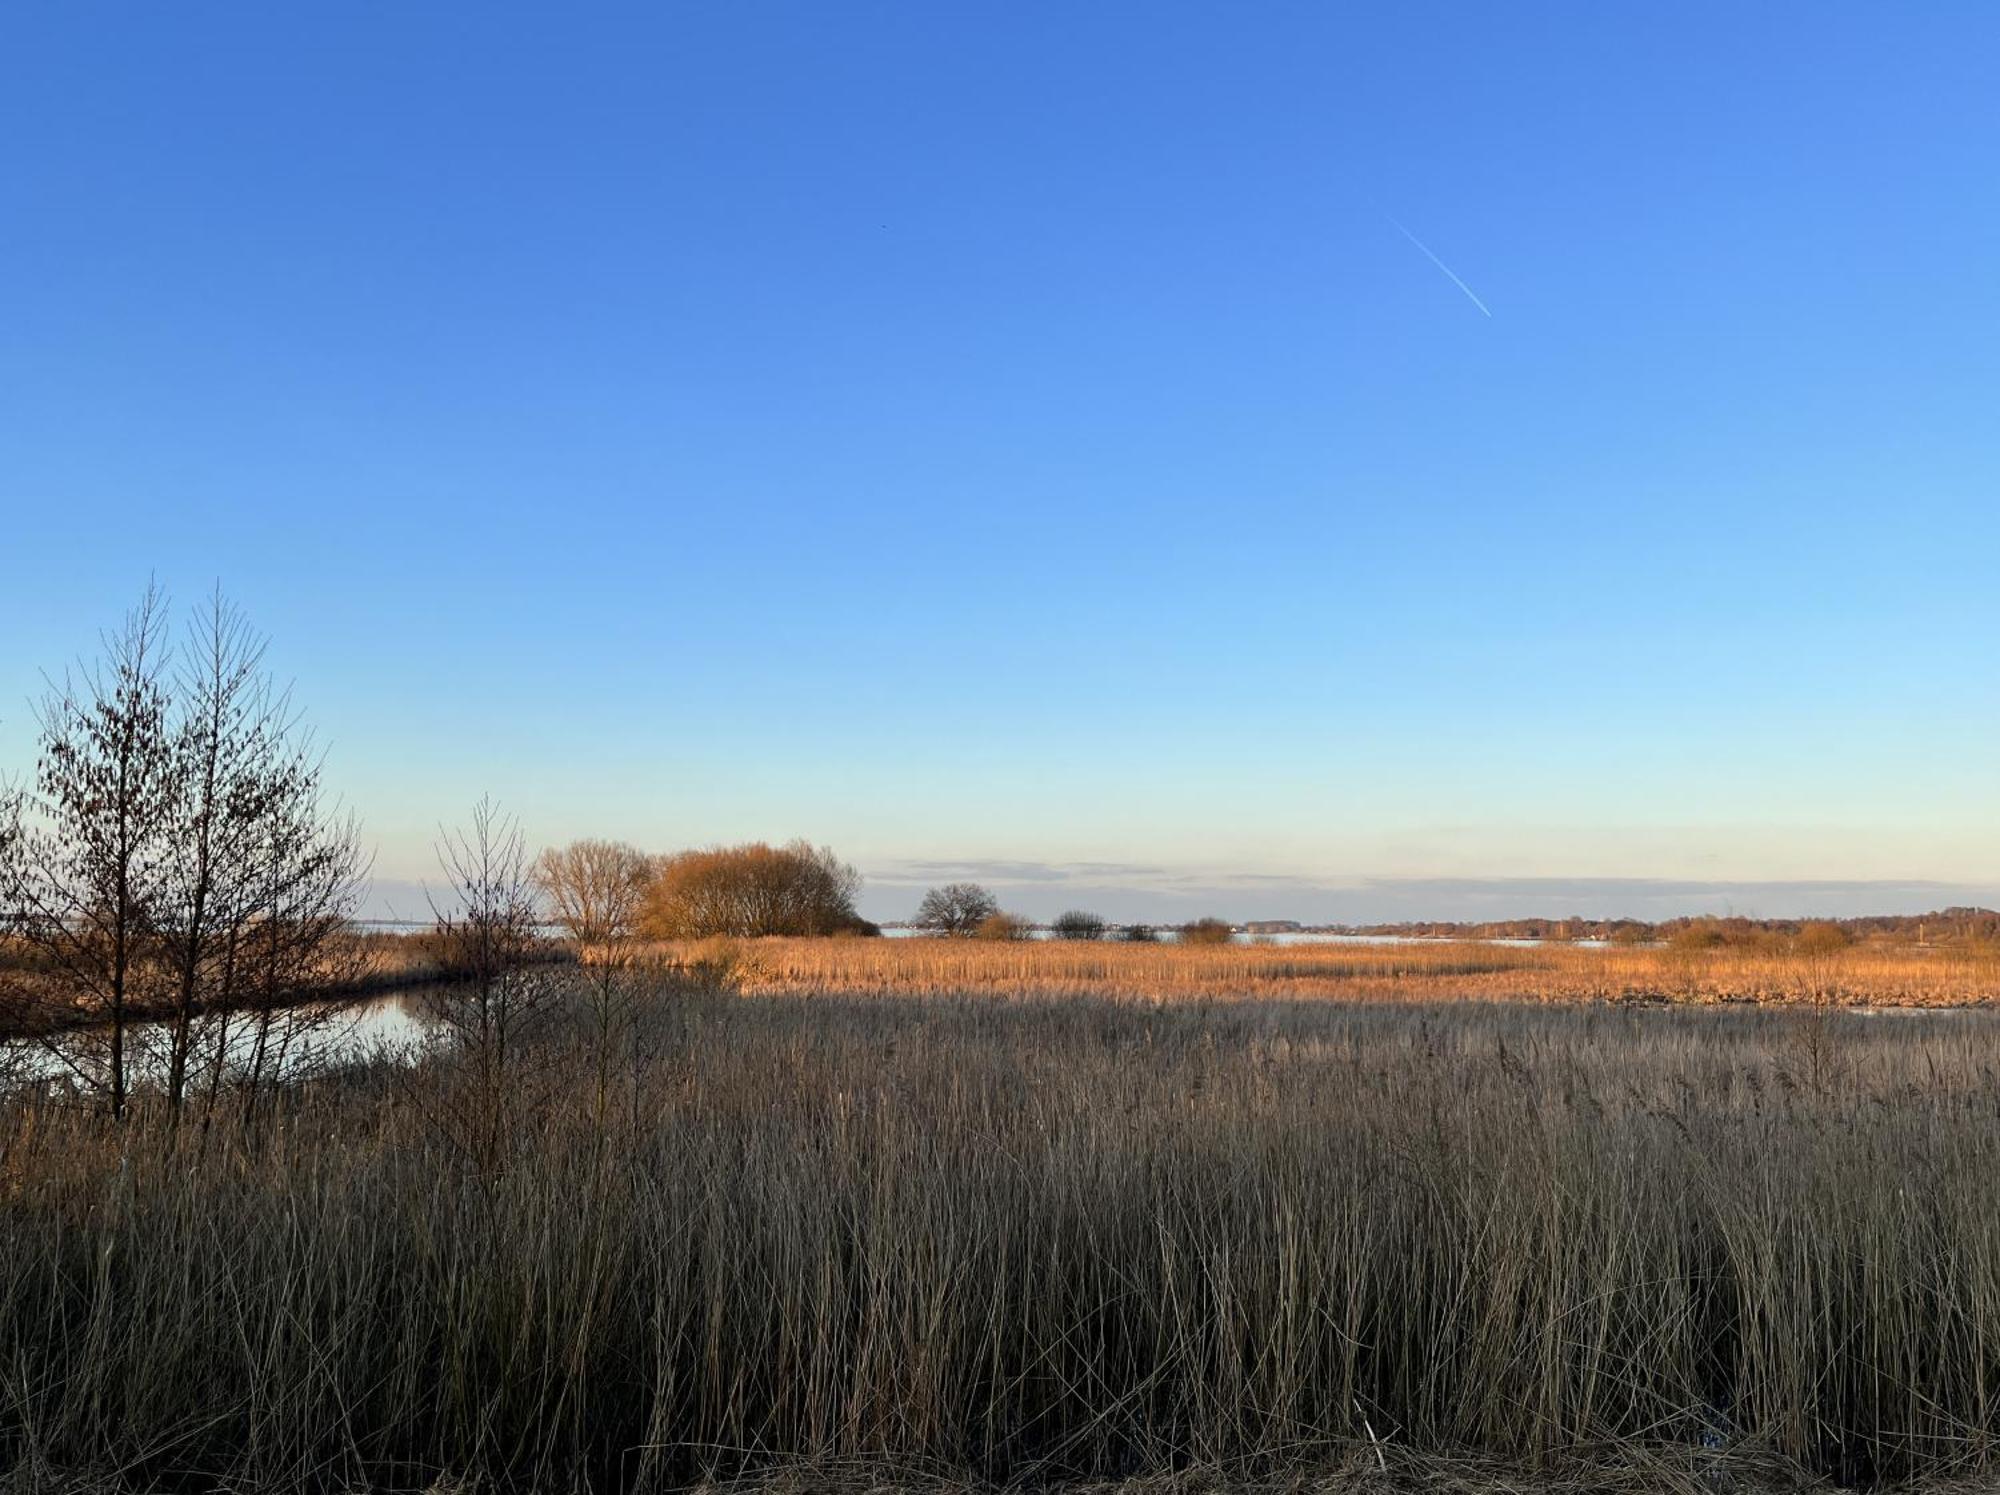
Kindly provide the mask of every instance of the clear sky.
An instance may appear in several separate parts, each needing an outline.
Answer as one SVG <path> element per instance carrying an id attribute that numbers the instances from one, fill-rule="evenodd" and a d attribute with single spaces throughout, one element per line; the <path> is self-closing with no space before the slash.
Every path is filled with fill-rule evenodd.
<path id="1" fill-rule="evenodd" d="M 931 876 L 984 874 L 1020 909 L 1318 917 L 1911 907 L 1999 894 L 2000 356 L 2000 8 L 1990 4 L 1388 4 L 97 4 L 79 1 L 0 11 L 0 767 L 27 766 L 38 671 L 77 655 L 153 576 L 184 599 L 220 582 L 270 635 L 378 852 L 378 907 L 411 906 L 436 826 L 491 790 L 538 840 L 617 834 L 654 849 L 748 837 L 829 841 L 870 873 L 869 911 L 903 915 Z"/>

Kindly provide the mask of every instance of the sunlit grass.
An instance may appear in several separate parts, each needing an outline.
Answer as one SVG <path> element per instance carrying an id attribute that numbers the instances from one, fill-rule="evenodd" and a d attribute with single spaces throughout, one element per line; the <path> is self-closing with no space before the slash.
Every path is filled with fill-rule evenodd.
<path id="1" fill-rule="evenodd" d="M 759 940 L 701 947 L 707 960 L 724 951 L 747 989 L 757 993 L 943 994 L 983 992 L 1017 996 L 1095 996 L 1145 1000 L 1260 997 L 1438 1001 L 1467 998 L 1540 1002 L 1663 1000 L 1705 1003 L 1737 1001 L 1960 1006 L 2000 997 L 2000 951 L 1984 946 L 1859 945 L 1832 953 L 1790 950 L 1781 944 L 1758 950 L 1500 945 L 1474 942 L 1186 946 L 1100 942 L 991 942 L 933 939 L 875 940 Z M 691 947 L 657 947 L 671 959 Z"/>

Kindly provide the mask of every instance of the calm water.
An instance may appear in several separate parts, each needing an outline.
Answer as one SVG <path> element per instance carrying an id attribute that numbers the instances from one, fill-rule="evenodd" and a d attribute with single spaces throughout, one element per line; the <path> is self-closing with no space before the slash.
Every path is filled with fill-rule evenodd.
<path id="1" fill-rule="evenodd" d="M 311 1006 L 275 1015 L 261 1036 L 254 1018 L 238 1013 L 226 1021 L 212 1017 L 197 1046 L 202 1074 L 207 1075 L 216 1033 L 221 1032 L 226 1046 L 225 1072 L 240 1075 L 260 1065 L 264 1072 L 289 1081 L 307 1073 L 364 1062 L 385 1055 L 407 1056 L 436 1040 L 436 1029 L 425 1007 L 435 988 L 385 994 L 342 1006 Z M 49 1083 L 98 1088 L 108 1070 L 108 1035 L 103 1029 L 82 1029 L 39 1040 L 18 1040 L 0 1045 L 0 1084 Z M 128 1063 L 135 1084 L 145 1084 L 165 1073 L 168 1030 L 163 1023 L 141 1023 L 127 1031 Z"/>
<path id="2" fill-rule="evenodd" d="M 1241 945 L 1395 945 L 1444 943 L 1438 939 L 1408 935 L 1354 934 L 1307 931 L 1294 931 L 1259 934 L 1239 933 L 1232 935 L 1230 942 Z M 888 938 L 929 938 L 929 931 L 904 927 L 885 927 L 881 933 Z M 1515 947 L 1535 947 L 1547 942 L 1535 939 L 1491 939 L 1470 942 Z M 1158 926 L 1155 931 L 1160 942 L 1174 942 L 1178 934 L 1169 926 Z M 1034 940 L 1054 940 L 1056 936 L 1052 930 L 1034 929 L 1027 937 Z M 1600 940 L 1577 940 L 1568 943 L 1578 947 L 1603 948 L 1607 942 Z"/>

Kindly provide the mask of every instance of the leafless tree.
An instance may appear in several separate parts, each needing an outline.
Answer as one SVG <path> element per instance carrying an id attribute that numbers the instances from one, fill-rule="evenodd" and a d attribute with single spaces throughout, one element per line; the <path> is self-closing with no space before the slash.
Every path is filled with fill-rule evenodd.
<path id="1" fill-rule="evenodd" d="M 80 1081 L 103 1095 L 113 1116 L 124 1117 L 131 1088 L 127 1044 L 131 1023 L 144 1004 L 156 918 L 165 897 L 166 833 L 172 806 L 173 761 L 166 668 L 166 603 L 158 588 L 150 587 L 119 628 L 104 638 L 104 660 L 53 683 L 39 711 L 40 752 L 32 786 L 11 854 L 0 861 L 0 906 L 10 911 L 14 935 L 31 953 L 61 996 L 75 1003 L 81 1017 L 104 1024 L 107 1042 L 103 1064 L 81 1062 L 70 1046 L 49 1045 Z"/>
<path id="2" fill-rule="evenodd" d="M 553 922 L 565 930 L 582 951 L 626 940 L 633 933 L 652 869 L 648 857 L 628 844 L 599 840 L 579 840 L 565 847 L 546 849 L 534 863 L 534 878 Z"/>
<path id="3" fill-rule="evenodd" d="M 1000 912 L 998 902 L 988 890 L 976 883 L 958 882 L 930 889 L 921 900 L 914 922 L 918 927 L 951 937 L 971 936 L 987 919 Z"/>
<path id="4" fill-rule="evenodd" d="M 170 988 L 166 1018 L 165 1094 L 170 1106 L 178 1110 L 186 1095 L 203 1014 L 227 1014 L 240 996 L 247 965 L 243 938 L 252 922 L 271 923 L 271 831 L 299 794 L 316 783 L 317 767 L 293 741 L 297 728 L 286 697 L 272 690 L 261 668 L 265 644 L 218 591 L 190 628 L 175 676 L 168 823 L 166 827 L 163 895 L 157 922 Z"/>
<path id="5" fill-rule="evenodd" d="M 456 980 L 440 990 L 432 1004 L 436 1018 L 452 1041 L 463 1080 L 442 1117 L 453 1142 L 483 1170 L 497 1167 L 505 1151 L 511 1118 L 537 1099 L 525 1086 L 530 1046 L 555 1016 L 556 992 L 543 973 L 531 969 L 538 919 L 536 889 L 520 828 L 488 798 L 475 805 L 469 829 L 442 831 L 437 854 L 446 887 L 442 902 L 433 900 L 437 944 Z"/>
<path id="6" fill-rule="evenodd" d="M 535 862 L 534 875 L 549 914 L 576 944 L 583 967 L 584 1015 L 594 1086 L 594 1115 L 601 1137 L 609 1116 L 613 1076 L 621 1067 L 620 1059 L 635 1057 L 639 1003 L 647 984 L 645 972 L 635 970 L 633 934 L 653 871 L 651 860 L 629 844 L 583 839 L 566 847 L 546 849 Z"/>
<path id="7" fill-rule="evenodd" d="M 103 663 L 54 685 L 41 711 L 41 751 L 32 792 L 9 820 L 12 850 L 0 856 L 0 919 L 34 962 L 42 1012 L 26 1016 L 44 1035 L 64 1027 L 48 1008 L 61 1001 L 102 1034 L 102 1045 L 55 1032 L 45 1044 L 79 1081 L 103 1093 L 115 1114 L 125 1113 L 142 1058 L 175 1113 L 197 1092 L 201 1044 L 210 1044 L 208 1099 L 214 1100 L 230 1062 L 232 1016 L 244 1005 L 261 1011 L 249 1078 L 269 1073 L 275 1013 L 322 993 L 340 977 L 361 867 L 352 824 L 322 811 L 318 761 L 284 695 L 271 690 L 261 668 L 263 644 L 218 593 L 191 630 L 177 663 L 167 644 L 167 604 L 150 588 L 118 632 L 106 637 Z M 160 1018 L 160 1047 L 141 1053 L 139 1018 Z"/>
<path id="8" fill-rule="evenodd" d="M 268 761 L 248 839 L 243 893 L 228 924 L 229 998 L 220 1004 L 211 1045 L 210 1098 L 228 1072 L 242 1091 L 242 1116 L 249 1121 L 261 1096 L 278 1082 L 296 1078 L 322 1058 L 329 1032 L 347 1027 L 347 1013 L 327 999 L 329 992 L 352 988 L 366 960 L 351 935 L 353 915 L 366 869 L 355 821 L 324 806 L 319 764 L 308 744 L 298 743 Z M 236 1033 L 245 1033 L 244 1053 L 236 1057 Z"/>

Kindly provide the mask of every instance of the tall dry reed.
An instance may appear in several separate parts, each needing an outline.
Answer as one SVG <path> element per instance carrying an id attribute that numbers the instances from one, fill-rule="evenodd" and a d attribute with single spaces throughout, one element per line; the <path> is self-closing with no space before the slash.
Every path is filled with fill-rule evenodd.
<path id="1" fill-rule="evenodd" d="M 538 1054 L 500 1151 L 472 1153 L 453 1138 L 454 1088 L 475 1082 L 444 1053 L 403 1071 L 383 1062 L 299 1090 L 255 1132 L 111 1122 L 48 1097 L 14 1095 L 0 1136 L 0 1457 L 24 1479 L 78 1472 L 145 1488 L 422 1488 L 451 1479 L 522 1489 L 646 1489 L 781 1466 L 926 1470 L 950 1479 L 1048 1482 L 1226 1465 L 1245 1479 L 1421 1456 L 1477 1457 L 1520 1472 L 1647 1457 L 1692 1476 L 1745 1460 L 1857 1481 L 1990 1470 L 2000 1409 L 2000 1084 L 1989 1017 L 1490 1005 L 688 997 L 651 1001 L 617 1057 L 614 1105 L 591 1105 L 576 1031 Z"/>
<path id="2" fill-rule="evenodd" d="M 748 990 L 764 994 L 818 993 L 936 995 L 974 992 L 1049 997 L 1097 996 L 1150 1000 L 1318 997 L 1369 1001 L 1478 999 L 1565 1003 L 1592 1001 L 1776 1002 L 1872 1006 L 1960 1006 L 2000 998 L 2000 948 L 1975 945 L 1940 947 L 1862 945 L 1838 952 L 1507 945 L 1472 942 L 1189 946 L 1055 941 L 1002 943 L 898 938 L 873 940 L 751 940 L 731 946 L 732 960 Z"/>

